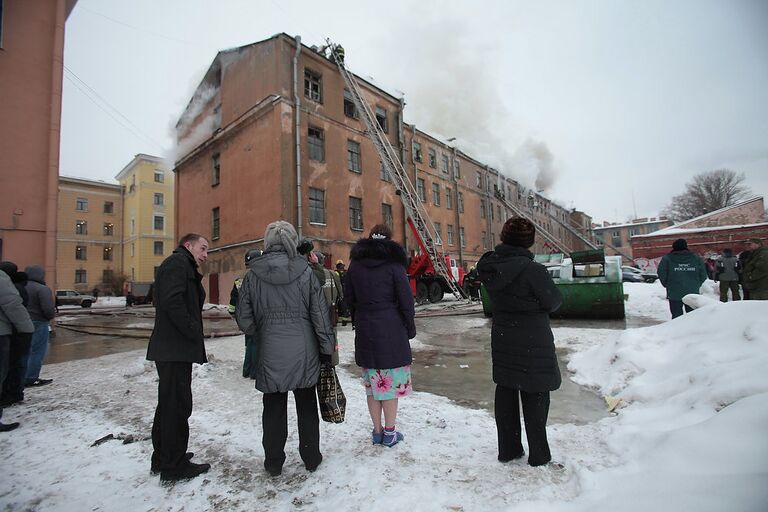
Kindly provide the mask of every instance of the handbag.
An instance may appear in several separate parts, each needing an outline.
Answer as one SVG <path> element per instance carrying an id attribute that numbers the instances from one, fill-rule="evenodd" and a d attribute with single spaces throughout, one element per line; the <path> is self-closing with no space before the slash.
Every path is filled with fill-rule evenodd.
<path id="1" fill-rule="evenodd" d="M 320 372 L 319 381 L 317 387 L 317 392 L 321 415 L 323 421 L 333 423 L 341 423 L 344 421 L 346 405 L 346 399 L 335 371 L 334 367 L 326 363 L 320 363 Z"/>

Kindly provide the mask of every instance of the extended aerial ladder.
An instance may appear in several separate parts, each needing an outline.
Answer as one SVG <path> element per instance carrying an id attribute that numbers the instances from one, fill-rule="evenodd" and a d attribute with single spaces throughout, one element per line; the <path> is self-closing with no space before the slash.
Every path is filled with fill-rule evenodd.
<path id="1" fill-rule="evenodd" d="M 532 216 L 527 214 L 521 209 L 514 205 L 506 199 L 497 187 L 495 190 L 495 196 L 506 208 L 510 210 L 516 215 L 527 219 L 535 225 L 538 233 L 553 247 L 566 254 L 571 252 L 571 249 L 564 244 L 564 243 L 551 233 L 540 223 Z"/>
<path id="2" fill-rule="evenodd" d="M 365 125 L 369 136 L 381 160 L 384 169 L 390 178 L 403 204 L 408 222 L 423 252 L 429 256 L 436 273 L 444 279 L 449 289 L 458 300 L 468 299 L 466 294 L 450 274 L 446 265 L 444 255 L 436 243 L 436 238 L 432 233 L 438 233 L 427 212 L 396 153 L 375 117 L 374 113 L 363 96 L 357 81 L 353 74 L 345 67 L 342 53 L 336 51 L 336 46 L 327 40 L 330 57 L 336 64 L 343 78 L 362 121 Z"/>

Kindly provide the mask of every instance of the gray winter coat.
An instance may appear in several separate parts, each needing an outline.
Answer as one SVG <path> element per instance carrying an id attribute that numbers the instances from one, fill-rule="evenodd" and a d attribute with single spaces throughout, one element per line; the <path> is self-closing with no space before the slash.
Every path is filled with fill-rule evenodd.
<path id="1" fill-rule="evenodd" d="M 55 305 L 51 289 L 46 286 L 44 281 L 45 273 L 43 268 L 39 266 L 29 266 L 24 270 L 28 277 L 26 288 L 28 294 L 27 309 L 33 321 L 49 321 L 55 317 Z"/>
<path id="2" fill-rule="evenodd" d="M 725 257 L 727 256 L 722 256 L 716 265 L 716 280 L 723 281 L 739 281 L 740 265 L 739 259 L 735 256 Z"/>
<path id="3" fill-rule="evenodd" d="M 11 335 L 14 329 L 22 333 L 34 333 L 34 327 L 30 318 L 29 314 L 24 306 L 20 295 L 10 278 L 5 272 L 0 271 L 0 336 Z"/>
<path id="4" fill-rule="evenodd" d="M 255 388 L 265 393 L 283 392 L 316 386 L 319 376 L 319 354 L 332 355 L 336 343 L 328 313 L 328 306 L 320 283 L 314 275 L 306 260 L 301 256 L 291 258 L 284 252 L 268 252 L 252 261 L 241 286 L 235 317 L 238 325 L 245 334 L 254 336 L 256 341 L 257 360 Z"/>

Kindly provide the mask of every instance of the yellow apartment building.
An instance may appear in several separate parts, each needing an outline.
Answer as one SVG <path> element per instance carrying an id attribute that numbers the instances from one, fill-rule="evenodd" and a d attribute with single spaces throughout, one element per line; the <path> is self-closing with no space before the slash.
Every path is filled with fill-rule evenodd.
<path id="1" fill-rule="evenodd" d="M 57 289 L 72 289 L 89 293 L 96 289 L 101 293 L 107 294 L 121 292 L 114 289 L 115 277 L 119 275 L 122 263 L 122 253 L 121 242 L 122 197 L 120 185 L 91 180 L 60 176 L 58 183 L 57 251 L 55 283 L 49 283 Z"/>
<path id="2" fill-rule="evenodd" d="M 156 269 L 161 263 L 176 247 L 174 213 L 174 173 L 170 171 L 161 158 L 145 154 L 139 154 L 115 176 L 123 191 L 122 225 L 123 263 L 121 268 L 129 283 L 150 283 L 154 281 Z"/>

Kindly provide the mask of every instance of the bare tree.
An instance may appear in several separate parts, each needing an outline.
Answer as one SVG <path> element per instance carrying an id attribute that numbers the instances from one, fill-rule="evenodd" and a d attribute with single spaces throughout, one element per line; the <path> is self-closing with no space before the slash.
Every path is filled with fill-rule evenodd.
<path id="1" fill-rule="evenodd" d="M 679 222 L 693 218 L 734 204 L 749 197 L 751 193 L 750 189 L 742 184 L 746 180 L 743 173 L 737 173 L 728 169 L 720 169 L 713 171 L 697 174 L 686 186 L 686 191 L 682 194 L 675 196 L 662 213 L 674 221 Z"/>

